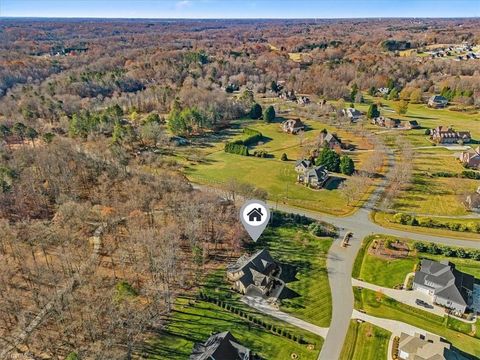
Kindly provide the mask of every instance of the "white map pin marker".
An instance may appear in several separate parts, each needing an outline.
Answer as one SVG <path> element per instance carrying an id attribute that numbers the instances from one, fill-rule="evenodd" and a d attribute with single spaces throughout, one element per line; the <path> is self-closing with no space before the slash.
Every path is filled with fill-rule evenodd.
<path id="1" fill-rule="evenodd" d="M 245 229 L 254 241 L 257 241 L 265 229 L 268 224 L 270 217 L 270 212 L 268 206 L 262 201 L 254 199 L 247 201 L 242 207 L 240 211 L 240 218 L 243 225 Z"/>

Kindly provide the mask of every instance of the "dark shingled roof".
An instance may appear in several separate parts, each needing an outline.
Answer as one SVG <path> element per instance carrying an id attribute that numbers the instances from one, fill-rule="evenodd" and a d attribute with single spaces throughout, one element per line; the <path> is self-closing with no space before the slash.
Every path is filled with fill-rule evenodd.
<path id="1" fill-rule="evenodd" d="M 204 343 L 199 343 L 195 344 L 192 353 L 189 358 L 191 360 L 248 360 L 251 356 L 250 350 L 238 343 L 238 342 L 229 331 L 213 335 Z"/>
<path id="2" fill-rule="evenodd" d="M 267 277 L 266 275 L 269 271 L 272 265 L 276 263 L 269 253 L 267 249 L 262 249 L 257 252 L 249 257 L 245 255 L 239 258 L 235 264 L 228 266 L 227 270 L 231 272 L 243 271 L 243 276 L 239 280 L 245 287 L 245 288 L 257 281 L 261 282 L 262 284 L 265 279 L 259 275 Z"/>
<path id="3" fill-rule="evenodd" d="M 414 283 L 432 288 L 427 282 L 435 284 L 435 296 L 451 301 L 464 306 L 468 305 L 467 301 L 468 297 L 466 291 L 473 291 L 474 277 L 471 275 L 463 273 L 455 269 L 454 265 L 447 262 L 444 263 L 425 259 L 421 261 L 421 269 L 415 273 Z"/>

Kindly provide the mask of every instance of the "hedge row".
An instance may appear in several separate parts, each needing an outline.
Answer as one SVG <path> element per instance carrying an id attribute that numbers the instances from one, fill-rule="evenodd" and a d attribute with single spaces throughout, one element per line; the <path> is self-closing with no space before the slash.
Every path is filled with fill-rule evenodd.
<path id="1" fill-rule="evenodd" d="M 450 178 L 454 177 L 459 178 L 465 178 L 469 179 L 480 180 L 480 172 L 478 172 L 470 170 L 465 170 L 460 173 L 448 172 L 444 171 L 432 173 L 433 178 L 434 177 L 443 177 Z"/>
<path id="2" fill-rule="evenodd" d="M 233 306 L 219 299 L 210 296 L 202 292 L 200 292 L 198 297 L 200 300 L 212 303 L 234 314 L 238 315 L 243 318 L 250 322 L 263 328 L 273 333 L 294 341 L 300 344 L 309 344 L 303 337 L 295 335 L 288 331 L 273 324 L 267 322 L 250 314 L 239 308 Z"/>
<path id="3" fill-rule="evenodd" d="M 443 255 L 449 257 L 453 257 L 467 259 L 480 260 L 480 250 L 467 250 L 463 248 L 457 247 L 453 248 L 449 246 L 440 245 L 433 243 L 415 242 L 414 247 L 418 252 L 422 253 L 426 253 L 436 255 Z"/>
<path id="4" fill-rule="evenodd" d="M 227 142 L 225 145 L 224 151 L 228 153 L 231 153 L 245 156 L 249 156 L 248 147 L 242 144 L 243 143 L 233 142 Z"/>
<path id="5" fill-rule="evenodd" d="M 407 214 L 402 213 L 398 213 L 393 216 L 393 222 L 405 225 L 425 227 L 432 228 L 441 228 L 450 230 L 454 231 L 465 232 L 473 232 L 480 233 L 480 223 L 472 222 L 465 224 L 466 223 L 448 222 L 440 222 L 434 219 L 417 217 Z"/>
<path id="6" fill-rule="evenodd" d="M 263 137 L 262 133 L 256 130 L 249 128 L 243 128 L 243 133 L 248 136 L 243 140 L 243 144 L 247 146 L 250 145 L 255 144 L 262 140 L 264 138 Z"/>

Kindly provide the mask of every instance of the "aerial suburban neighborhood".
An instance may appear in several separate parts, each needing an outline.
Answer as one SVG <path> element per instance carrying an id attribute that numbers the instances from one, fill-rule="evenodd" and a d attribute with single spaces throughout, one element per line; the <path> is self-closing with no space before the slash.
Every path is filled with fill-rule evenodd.
<path id="1" fill-rule="evenodd" d="M 480 7 L 478 1 L 388 0 L 179 1 L 57 0 L 1 0 L 0 13 L 0 360 L 480 360 Z"/>

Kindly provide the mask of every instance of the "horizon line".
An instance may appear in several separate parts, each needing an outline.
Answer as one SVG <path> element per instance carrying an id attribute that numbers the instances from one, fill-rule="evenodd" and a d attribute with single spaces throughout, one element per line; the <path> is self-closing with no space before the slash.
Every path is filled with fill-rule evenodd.
<path id="1" fill-rule="evenodd" d="M 350 19 L 354 20 L 371 19 L 480 19 L 480 16 L 476 15 L 472 16 L 417 16 L 379 16 L 357 17 L 211 17 L 213 18 L 205 17 L 111 17 L 89 16 L 85 17 L 71 16 L 18 16 L 16 15 L 12 16 L 9 15 L 5 16 L 0 16 L 0 19 L 93 19 L 126 20 L 335 20 Z"/>

